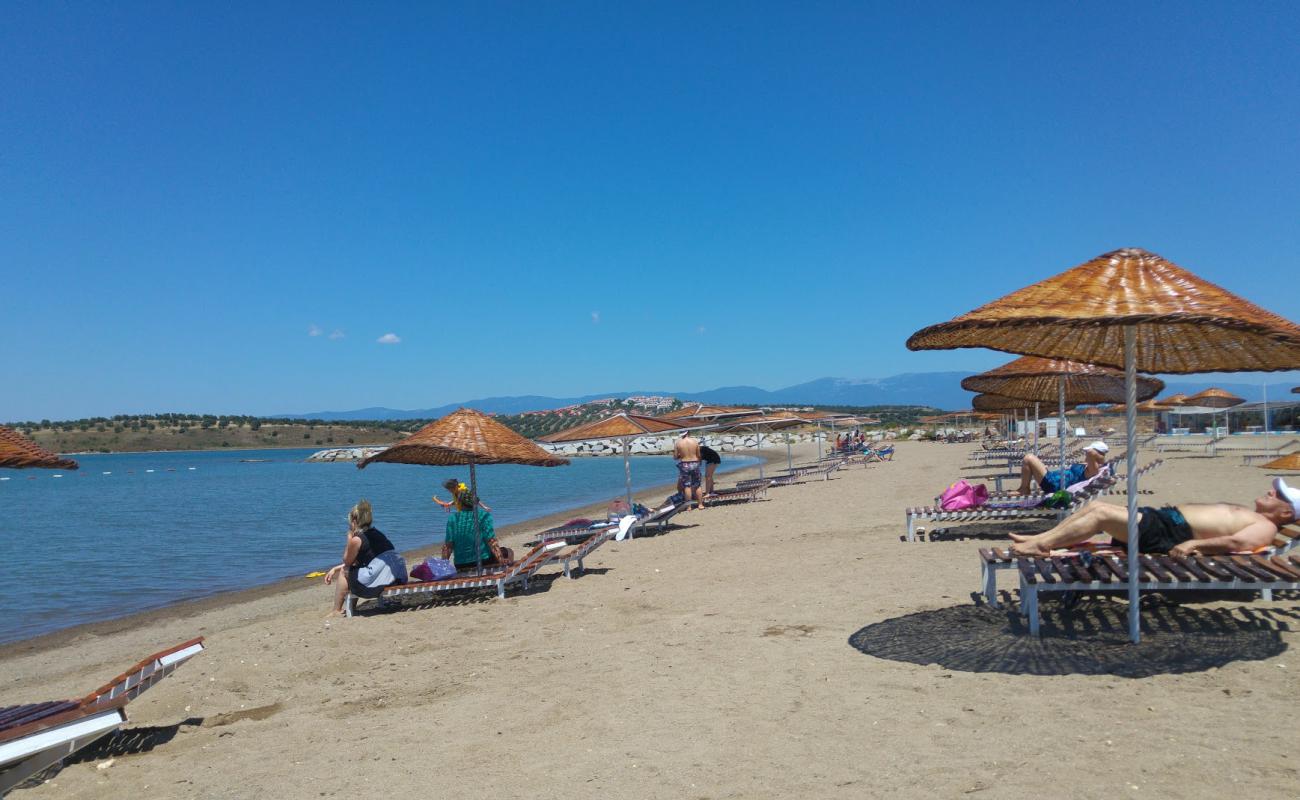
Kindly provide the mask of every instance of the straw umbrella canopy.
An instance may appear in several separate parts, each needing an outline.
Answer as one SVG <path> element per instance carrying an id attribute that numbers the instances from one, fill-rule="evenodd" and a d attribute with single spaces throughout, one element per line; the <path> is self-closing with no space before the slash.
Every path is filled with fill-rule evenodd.
<path id="1" fill-rule="evenodd" d="M 1220 388 L 1212 387 L 1187 398 L 1186 403 L 1190 406 L 1214 409 L 1227 409 L 1245 402 L 1244 398 L 1235 395 Z M 1212 422 L 1213 438 L 1217 439 L 1217 412 L 1212 410 Z M 1227 415 L 1225 410 L 1225 419 Z"/>
<path id="2" fill-rule="evenodd" d="M 766 414 L 761 412 L 734 419 L 721 420 L 719 424 L 720 430 L 747 429 L 754 431 L 757 437 L 756 449 L 762 450 L 762 428 L 769 428 L 774 429 L 792 427 L 802 424 L 808 424 L 816 421 L 805 418 L 794 412 L 785 411 Z M 762 478 L 764 474 L 764 464 L 760 459 L 759 468 L 759 474 Z M 788 466 L 792 466 L 792 457 L 788 446 L 787 451 Z"/>
<path id="3" fill-rule="evenodd" d="M 655 434 L 688 429 L 686 425 L 658 417 L 621 412 L 612 416 L 540 437 L 539 441 L 550 443 L 560 443 L 612 439 L 619 439 L 622 444 L 627 502 L 630 510 L 633 504 L 631 489 L 630 464 L 630 443 L 632 439 L 649 434 Z"/>
<path id="4" fill-rule="evenodd" d="M 1015 353 L 1059 358 L 1125 369 L 1125 386 L 1128 489 L 1129 612 L 1130 634 L 1134 642 L 1140 640 L 1138 599 L 1136 435 L 1137 372 L 1183 374 L 1211 371 L 1276 371 L 1300 368 L 1300 326 L 1234 295 L 1152 253 L 1136 248 L 1110 252 L 946 322 L 917 331 L 907 342 L 909 349 L 944 349 L 984 347 Z"/>
<path id="5" fill-rule="evenodd" d="M 1300 451 L 1287 454 L 1261 465 L 1262 468 L 1272 469 L 1293 470 L 1300 470 Z"/>
<path id="6" fill-rule="evenodd" d="M 1067 359 L 1024 356 L 992 370 L 965 379 L 960 383 L 965 389 L 1042 402 L 1057 401 L 1059 417 L 1058 427 L 1059 453 L 1063 470 L 1065 455 L 1066 403 L 1085 404 L 1108 402 L 1121 402 L 1125 399 L 1123 371 Z M 1139 376 L 1138 399 L 1144 400 L 1153 397 L 1164 388 L 1164 383 L 1155 377 Z"/>
<path id="7" fill-rule="evenodd" d="M 75 470 L 80 467 L 74 460 L 61 458 L 56 454 L 46 450 L 10 428 L 0 425 L 0 467 L 17 469 L 26 468 L 38 468 Z"/>
<path id="8" fill-rule="evenodd" d="M 753 414 L 755 409 L 711 405 L 700 403 L 686 404 L 676 411 L 666 413 L 658 416 L 659 419 L 673 420 L 686 420 L 691 419 L 712 420 L 724 417 L 740 417 Z"/>
<path id="9" fill-rule="evenodd" d="M 566 465 L 569 461 L 547 452 L 538 445 L 488 416 L 473 409 L 462 408 L 425 426 L 399 443 L 358 462 L 358 468 L 363 469 L 371 463 L 380 462 L 438 466 L 469 465 L 471 492 L 476 543 L 475 548 L 479 557 L 478 568 L 481 569 L 481 533 L 477 505 L 476 466 L 486 464 L 517 464 L 546 467 Z"/>

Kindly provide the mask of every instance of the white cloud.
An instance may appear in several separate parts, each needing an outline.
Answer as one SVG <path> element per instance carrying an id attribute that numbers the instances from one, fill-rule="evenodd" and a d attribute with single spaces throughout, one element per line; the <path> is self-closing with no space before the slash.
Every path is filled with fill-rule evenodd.
<path id="1" fill-rule="evenodd" d="M 317 337 L 323 335 L 324 331 L 321 327 L 313 323 L 314 324 L 310 324 L 307 332 L 310 337 Z"/>
<path id="2" fill-rule="evenodd" d="M 390 332 L 383 335 L 376 340 L 378 343 L 388 345 L 398 344 L 402 341 L 400 337 L 395 334 Z"/>
<path id="3" fill-rule="evenodd" d="M 593 324 L 600 324 L 600 312 L 596 311 L 592 311 L 590 315 Z"/>
<path id="4" fill-rule="evenodd" d="M 342 330 L 336 329 L 329 334 L 328 338 L 331 340 L 339 340 L 345 338 L 345 334 Z"/>

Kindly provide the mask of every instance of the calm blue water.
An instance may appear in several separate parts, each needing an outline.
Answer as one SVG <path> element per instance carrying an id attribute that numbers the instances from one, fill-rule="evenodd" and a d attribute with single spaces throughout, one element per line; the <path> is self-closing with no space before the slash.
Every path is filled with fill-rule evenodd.
<path id="1" fill-rule="evenodd" d="M 76 624 L 106 619 L 191 598 L 245 588 L 325 568 L 337 562 L 343 549 L 347 510 L 362 496 L 374 503 L 375 523 L 402 551 L 440 543 L 446 514 L 429 499 L 449 476 L 468 481 L 468 469 L 376 464 L 359 471 L 353 463 L 303 463 L 315 449 L 97 455 L 78 456 L 79 471 L 1 470 L 0 479 L 0 560 L 9 570 L 5 613 L 0 616 L 0 644 Z M 610 500 L 623 492 L 624 476 L 621 458 L 583 458 L 563 467 L 490 466 L 477 468 L 480 494 L 500 527 L 577 506 Z M 640 456 L 632 459 L 633 490 L 675 481 L 676 471 L 669 456 Z M 721 469 L 732 471 L 755 460 L 728 456 Z M 249 458 L 270 459 L 265 463 L 240 463 Z"/>

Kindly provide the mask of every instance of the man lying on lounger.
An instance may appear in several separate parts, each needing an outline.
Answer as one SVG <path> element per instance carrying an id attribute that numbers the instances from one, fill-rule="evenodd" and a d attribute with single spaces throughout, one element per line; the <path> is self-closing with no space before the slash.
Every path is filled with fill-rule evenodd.
<path id="1" fill-rule="evenodd" d="M 1300 517 L 1300 489 L 1288 486 L 1282 478 L 1276 478 L 1269 493 L 1255 500 L 1254 511 L 1243 506 L 1224 503 L 1138 508 L 1139 552 L 1185 556 L 1195 553 L 1210 555 L 1253 550 L 1270 545 L 1279 529 Z M 1120 544 L 1127 541 L 1127 509 L 1121 506 L 1095 501 L 1052 529 L 1037 535 L 1010 534 L 1015 543 L 1011 549 L 1020 555 L 1045 556 L 1052 550 L 1080 543 L 1101 532 L 1107 533 Z"/>
<path id="2" fill-rule="evenodd" d="M 1109 447 L 1102 441 L 1094 441 L 1084 449 L 1084 463 L 1071 464 L 1063 470 L 1049 470 L 1045 464 L 1037 455 L 1029 454 L 1024 456 L 1021 469 L 1021 483 L 1018 491 L 1019 495 L 1026 495 L 1030 492 L 1031 482 L 1045 493 L 1050 494 L 1074 484 L 1095 477 L 1105 464 Z"/>

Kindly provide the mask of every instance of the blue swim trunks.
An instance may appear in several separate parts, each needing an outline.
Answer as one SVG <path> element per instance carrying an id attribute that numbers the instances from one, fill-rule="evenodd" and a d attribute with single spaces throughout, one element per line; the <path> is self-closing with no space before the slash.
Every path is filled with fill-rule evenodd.
<path id="1" fill-rule="evenodd" d="M 1084 480 L 1086 468 L 1085 464 L 1072 464 L 1065 470 L 1053 470 L 1046 473 L 1040 482 L 1040 487 L 1044 493 L 1053 493 Z"/>
<path id="2" fill-rule="evenodd" d="M 677 466 L 679 473 L 679 482 L 682 487 L 687 488 L 698 488 L 701 484 L 700 461 L 678 461 Z"/>

